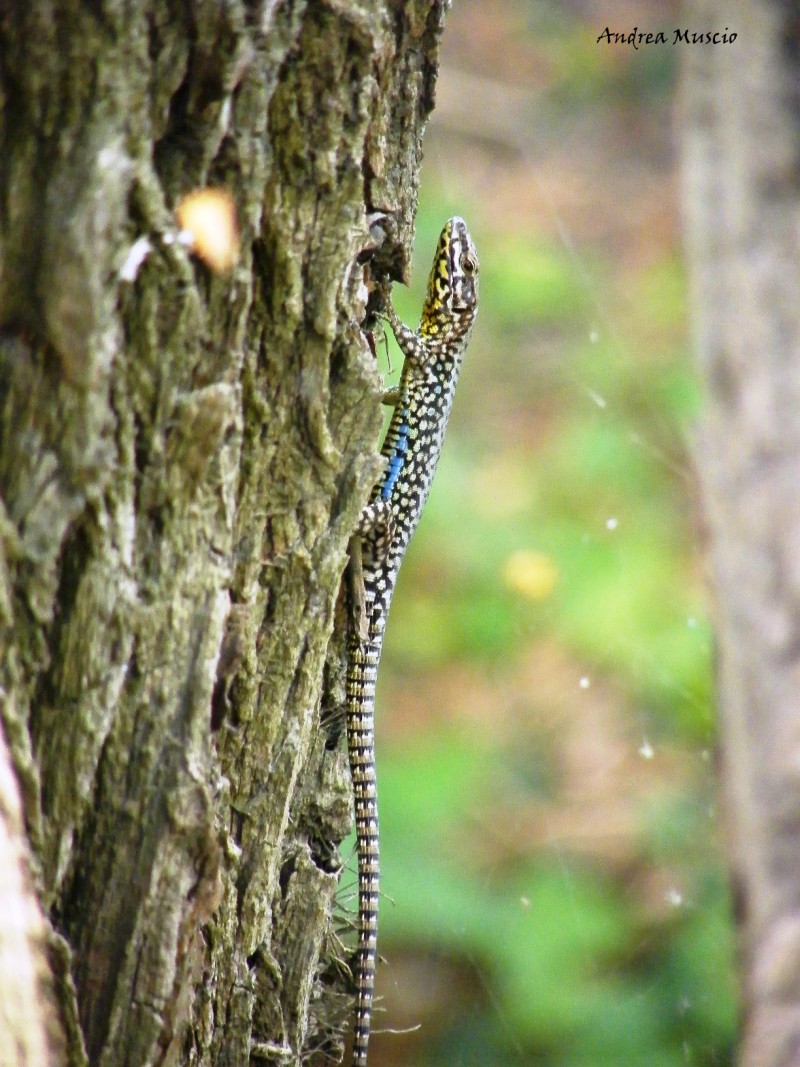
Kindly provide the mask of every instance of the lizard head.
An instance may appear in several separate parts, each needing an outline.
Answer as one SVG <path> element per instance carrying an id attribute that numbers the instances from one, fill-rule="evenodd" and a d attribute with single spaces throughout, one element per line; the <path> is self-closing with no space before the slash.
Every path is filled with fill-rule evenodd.
<path id="1" fill-rule="evenodd" d="M 439 239 L 429 279 L 425 310 L 434 319 L 452 316 L 470 326 L 477 310 L 479 261 L 475 247 L 465 222 L 460 216 L 454 216 L 445 224 Z"/>

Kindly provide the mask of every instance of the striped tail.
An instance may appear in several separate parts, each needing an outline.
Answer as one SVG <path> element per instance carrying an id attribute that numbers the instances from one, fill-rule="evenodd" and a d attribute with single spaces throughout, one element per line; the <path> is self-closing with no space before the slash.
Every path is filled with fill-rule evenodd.
<path id="1" fill-rule="evenodd" d="M 380 883 L 378 813 L 374 750 L 374 708 L 375 686 L 381 644 L 366 643 L 351 649 L 347 678 L 347 728 L 349 755 L 354 794 L 359 878 L 359 932 L 356 975 L 357 999 L 354 1034 L 353 1067 L 366 1067 L 371 1021 L 377 953 L 378 906 Z"/>

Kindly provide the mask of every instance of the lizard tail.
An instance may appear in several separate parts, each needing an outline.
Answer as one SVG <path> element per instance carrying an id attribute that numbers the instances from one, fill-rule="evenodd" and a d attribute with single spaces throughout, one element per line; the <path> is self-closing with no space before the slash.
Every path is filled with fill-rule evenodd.
<path id="1" fill-rule="evenodd" d="M 378 907 L 380 884 L 378 814 L 374 751 L 374 698 L 377 661 L 373 650 L 368 647 L 364 654 L 352 658 L 347 680 L 348 714 L 348 746 L 354 794 L 359 880 L 359 932 L 356 975 L 357 999 L 354 1033 L 353 1067 L 366 1067 L 371 1024 L 377 951 Z"/>

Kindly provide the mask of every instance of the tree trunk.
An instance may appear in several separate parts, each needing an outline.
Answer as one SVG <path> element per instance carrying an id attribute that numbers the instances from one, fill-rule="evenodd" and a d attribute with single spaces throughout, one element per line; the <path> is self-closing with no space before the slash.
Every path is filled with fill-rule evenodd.
<path id="1" fill-rule="evenodd" d="M 696 311 L 696 344 L 709 398 L 698 456 L 710 530 L 718 607 L 720 719 L 723 776 L 734 881 L 740 914 L 745 1021 L 741 1063 L 747 1067 L 788 1067 L 800 1063 L 800 491 L 800 203 L 798 199 L 800 151 L 800 26 L 796 4 L 745 0 L 729 3 L 695 0 L 683 14 L 691 29 L 736 31 L 735 43 L 685 46 L 685 195 L 688 245 Z"/>
<path id="2" fill-rule="evenodd" d="M 340 863 L 336 847 L 351 825 L 351 792 L 340 722 L 344 607 L 337 600 L 349 537 L 379 467 L 374 448 L 381 423 L 378 373 L 366 335 L 368 282 L 379 275 L 405 276 L 416 202 L 421 135 L 432 101 L 445 0 L 293 0 L 42 2 L 0 8 L 0 612 L 2 724 L 22 799 L 22 821 L 3 787 L 0 808 L 18 869 L 16 896 L 29 899 L 31 978 L 41 993 L 29 1016 L 6 1019 L 10 1034 L 27 1034 L 4 1064 L 291 1064 L 336 1061 L 349 1013 L 349 980 L 331 923 Z M 235 200 L 241 234 L 239 263 L 228 273 L 215 274 L 177 238 L 174 208 L 186 193 L 209 185 L 227 188 Z M 0 1002 L 8 1010 L 23 956 L 9 957 L 8 911 L 1 909 Z"/>

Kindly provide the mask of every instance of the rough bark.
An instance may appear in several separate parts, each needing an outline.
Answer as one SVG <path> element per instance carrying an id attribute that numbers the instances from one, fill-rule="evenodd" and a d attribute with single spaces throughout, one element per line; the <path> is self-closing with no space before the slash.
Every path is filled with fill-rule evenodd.
<path id="1" fill-rule="evenodd" d="M 424 123 L 432 102 L 444 0 L 290 0 L 43 2 L 0 5 L 0 691 L 3 728 L 23 802 L 24 831 L 3 797 L 0 812 L 49 925 L 46 987 L 55 991 L 49 1061 L 104 1065 L 296 1063 L 336 1058 L 348 1005 L 346 976 L 331 923 L 339 866 L 336 846 L 350 827 L 350 784 L 336 711 L 341 698 L 341 608 L 336 604 L 350 534 L 378 468 L 379 380 L 365 333 L 369 277 L 406 274 Z M 183 194 L 203 186 L 225 186 L 235 197 L 241 233 L 241 258 L 231 274 L 214 275 L 175 239 L 174 207 Z M 119 273 L 135 241 L 145 236 L 151 249 L 132 279 Z M 19 975 L 0 967 L 0 1004 Z M 46 1062 L 19 1045 L 13 1064 Z M 370 236 L 370 216 L 388 215 Z"/>
<path id="2" fill-rule="evenodd" d="M 716 586 L 722 771 L 734 881 L 739 906 L 744 1003 L 744 1029 L 741 1063 L 747 1067 L 786 1067 L 800 1063 L 800 429 L 800 70 L 798 9 L 795 4 L 744 0 L 728 3 L 695 0 L 683 14 L 691 29 L 729 29 L 739 34 L 736 43 L 689 47 L 684 75 L 684 151 L 687 236 L 696 312 L 696 346 L 709 397 L 698 455 L 709 525 Z"/>

